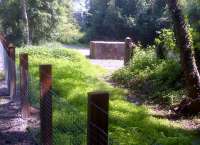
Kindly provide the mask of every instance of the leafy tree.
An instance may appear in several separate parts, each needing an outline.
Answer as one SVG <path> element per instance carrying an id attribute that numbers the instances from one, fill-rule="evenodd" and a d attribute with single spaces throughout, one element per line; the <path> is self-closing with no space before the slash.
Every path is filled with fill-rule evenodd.
<path id="1" fill-rule="evenodd" d="M 130 36 L 140 41 L 144 44 L 148 44 L 153 43 L 156 35 L 156 31 L 160 30 L 163 28 L 169 27 L 169 21 L 166 8 L 166 4 L 164 0 L 155 0 L 151 1 L 141 0 L 104 0 L 103 2 L 100 0 L 91 0 L 89 13 L 88 15 L 88 19 L 86 27 L 89 40 L 92 39 L 99 39 L 120 40 L 124 40 L 125 37 Z"/>
<path id="2" fill-rule="evenodd" d="M 169 51 L 174 52 L 179 52 L 176 47 L 175 42 L 174 34 L 172 30 L 170 29 L 163 29 L 157 33 L 159 33 L 159 34 L 158 38 L 157 36 L 155 40 L 156 50 L 157 54 L 156 52 L 158 58 L 162 59 L 166 59 Z"/>
<path id="3" fill-rule="evenodd" d="M 11 0 L 2 0 L 0 3 L 0 11 L 1 25 L 3 32 L 5 32 L 8 38 L 13 42 L 23 43 L 22 42 L 23 38 L 21 26 L 22 24 L 22 20 L 20 14 L 20 5 L 19 1 Z"/>
<path id="4" fill-rule="evenodd" d="M 166 8 L 166 4 L 165 0 L 153 0 L 148 3 L 148 5 L 147 9 L 140 14 L 137 19 L 137 23 L 136 27 L 138 34 L 137 32 L 139 38 L 138 39 L 144 44 L 149 44 L 153 43 L 157 34 L 156 32 L 159 31 L 164 28 L 170 28 L 170 21 L 168 16 L 168 12 Z"/>
<path id="5" fill-rule="evenodd" d="M 30 39 L 29 28 L 29 22 L 27 12 L 27 1 L 26 0 L 22 0 L 20 1 L 21 9 L 23 24 L 23 29 L 24 35 L 25 43 L 28 44 L 30 43 Z"/>
<path id="6" fill-rule="evenodd" d="M 22 0 L 20 5 L 20 1 L 10 0 L 2 0 L 0 4 L 0 16 L 2 20 L 1 24 L 4 31 L 12 41 L 15 41 L 19 43 L 26 43 L 25 38 L 27 38 L 28 32 L 30 33 L 29 36 L 30 40 L 34 43 L 39 43 L 40 41 L 53 40 L 63 40 L 64 42 L 66 36 L 71 37 L 73 29 L 78 34 L 78 28 L 73 20 L 71 12 L 71 8 L 70 6 L 71 0 L 30 0 L 26 1 Z M 23 13 L 27 11 L 27 14 Z M 27 20 L 26 18 L 27 15 Z"/>

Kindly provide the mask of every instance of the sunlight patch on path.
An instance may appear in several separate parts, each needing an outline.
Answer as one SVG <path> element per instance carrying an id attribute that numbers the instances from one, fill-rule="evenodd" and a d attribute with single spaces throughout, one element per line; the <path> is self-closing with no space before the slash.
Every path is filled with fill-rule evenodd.
<path id="1" fill-rule="evenodd" d="M 112 73 L 113 72 L 123 67 L 124 66 L 123 63 L 124 63 L 123 60 L 114 60 L 98 59 L 88 59 L 90 60 L 92 64 L 97 65 L 98 65 L 104 68 L 110 72 Z M 79 52 L 88 58 L 90 54 L 90 49 L 86 47 L 84 47 L 73 45 L 65 45 L 66 48 L 73 49 Z"/>

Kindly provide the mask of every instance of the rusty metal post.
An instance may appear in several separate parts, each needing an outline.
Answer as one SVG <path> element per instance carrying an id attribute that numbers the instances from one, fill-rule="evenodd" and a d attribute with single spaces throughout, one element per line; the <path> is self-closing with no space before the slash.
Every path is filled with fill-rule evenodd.
<path id="1" fill-rule="evenodd" d="M 30 116 L 30 107 L 28 99 L 28 54 L 26 53 L 22 53 L 24 54 L 20 54 L 20 94 L 22 106 L 22 117 L 26 118 Z"/>
<path id="2" fill-rule="evenodd" d="M 106 92 L 90 92 L 92 93 L 88 93 L 88 121 L 87 140 L 87 145 L 108 145 L 108 117 L 109 99 L 109 94 Z"/>
<path id="3" fill-rule="evenodd" d="M 15 59 L 16 59 L 15 52 L 15 48 L 11 43 L 8 48 L 8 54 L 10 58 L 9 65 L 9 69 L 8 71 L 10 72 L 9 77 L 10 82 L 9 85 L 10 95 L 11 97 L 15 97 L 16 95 L 16 74 Z"/>
<path id="4" fill-rule="evenodd" d="M 132 39 L 130 37 L 126 37 L 125 40 L 125 52 L 124 61 L 124 65 L 127 66 L 131 60 L 133 56 L 133 45 L 134 47 Z"/>
<path id="5" fill-rule="evenodd" d="M 52 98 L 51 94 L 52 86 L 52 66 L 50 65 L 40 65 L 40 111 L 41 129 L 41 141 L 42 145 L 52 145 Z"/>

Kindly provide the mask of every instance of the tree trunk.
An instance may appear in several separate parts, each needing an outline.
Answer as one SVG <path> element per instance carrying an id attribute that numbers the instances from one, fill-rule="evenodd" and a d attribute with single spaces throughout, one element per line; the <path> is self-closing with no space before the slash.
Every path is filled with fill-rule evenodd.
<path id="1" fill-rule="evenodd" d="M 22 14 L 23 24 L 23 28 L 24 38 L 25 44 L 28 44 L 26 45 L 30 44 L 30 40 L 29 27 L 29 23 L 27 13 L 27 1 L 25 0 L 21 0 L 21 4 Z"/>
<path id="2" fill-rule="evenodd" d="M 200 49 L 198 48 L 194 48 L 195 52 L 195 58 L 197 65 L 199 73 L 200 71 Z"/>
<path id="3" fill-rule="evenodd" d="M 179 3 L 178 5 L 178 0 L 167 0 L 170 12 L 171 12 L 172 18 L 174 23 L 175 35 L 177 43 L 177 47 L 180 48 L 180 55 L 181 65 L 184 72 L 186 82 L 186 86 L 188 93 L 189 98 L 186 102 L 185 99 L 181 104 L 179 108 L 179 112 L 186 114 L 191 113 L 195 113 L 200 112 L 199 101 L 198 101 L 200 97 L 200 74 L 199 74 L 192 49 L 192 42 L 188 28 L 188 26 L 185 20 L 183 15 Z"/>

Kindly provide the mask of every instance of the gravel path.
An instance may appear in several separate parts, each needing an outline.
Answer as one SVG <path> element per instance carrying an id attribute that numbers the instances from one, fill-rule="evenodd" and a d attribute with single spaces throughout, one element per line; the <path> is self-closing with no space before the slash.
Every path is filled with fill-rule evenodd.
<path id="1" fill-rule="evenodd" d="M 97 59 L 88 59 L 90 60 L 92 64 L 101 66 L 102 67 L 106 69 L 111 73 L 119 69 L 124 66 L 123 64 L 123 60 L 113 60 Z M 73 49 L 78 51 L 84 55 L 88 58 L 89 58 L 90 53 L 90 49 L 88 47 L 84 47 L 73 45 L 65 45 L 66 49 L 67 48 Z"/>
<path id="2" fill-rule="evenodd" d="M 26 119 L 22 118 L 21 109 L 21 103 L 19 97 L 15 97 L 11 102 L 11 99 L 9 97 L 5 98 L 6 97 L 1 97 L 0 100 L 1 104 L 0 105 L 0 145 L 33 145 L 35 144 L 31 137 L 31 136 L 27 130 L 29 122 L 29 121 L 33 119 L 31 118 Z"/>
<path id="3" fill-rule="evenodd" d="M 35 142 L 33 138 L 32 139 L 32 134 L 28 131 L 31 129 L 39 128 L 39 114 L 37 114 L 28 118 L 23 118 L 21 112 L 21 103 L 19 95 L 16 96 L 12 98 L 8 97 L 0 97 L 0 145 L 35 145 Z M 19 93 L 20 92 L 16 93 L 19 94 Z"/>

